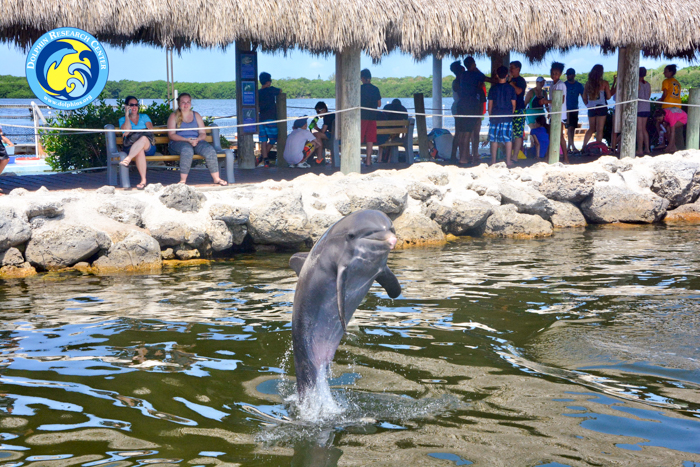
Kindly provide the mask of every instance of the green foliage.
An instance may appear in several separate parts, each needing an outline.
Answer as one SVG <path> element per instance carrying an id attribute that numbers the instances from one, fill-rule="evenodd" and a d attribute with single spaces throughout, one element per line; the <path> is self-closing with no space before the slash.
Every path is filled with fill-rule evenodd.
<path id="1" fill-rule="evenodd" d="M 45 159 L 52 169 L 56 171 L 68 171 L 94 167 L 101 167 L 106 165 L 105 133 L 88 133 L 80 134 L 56 130 L 41 133 L 41 142 L 44 148 L 50 156 Z M 58 128 L 83 128 L 100 129 L 109 124 L 117 126 L 119 118 L 124 116 L 123 100 L 118 100 L 116 108 L 104 102 L 108 96 L 104 92 L 96 101 L 82 108 L 70 111 L 57 111 L 54 117 L 47 120 L 47 126 Z M 160 104 L 154 103 L 149 106 L 141 109 L 141 113 L 148 114 L 155 126 L 166 124 L 171 111 L 167 103 Z"/>
<path id="2" fill-rule="evenodd" d="M 28 84 L 25 76 L 20 77 L 8 75 L 0 75 L 0 98 L 33 98 L 35 97 Z"/>

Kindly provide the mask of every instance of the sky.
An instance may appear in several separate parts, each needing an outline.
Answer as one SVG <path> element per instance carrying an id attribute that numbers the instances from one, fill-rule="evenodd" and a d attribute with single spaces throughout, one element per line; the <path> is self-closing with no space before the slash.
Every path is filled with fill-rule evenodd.
<path id="1" fill-rule="evenodd" d="M 174 75 L 176 81 L 197 82 L 233 81 L 235 77 L 234 48 L 230 47 L 226 50 L 193 48 L 174 58 Z M 142 45 L 132 45 L 125 49 L 106 47 L 110 70 L 109 80 L 129 79 L 139 81 L 166 80 L 165 49 Z M 292 78 L 326 79 L 335 73 L 335 60 L 333 56 L 316 56 L 306 52 L 297 50 L 286 53 L 258 53 L 259 71 L 269 71 L 274 79 Z M 579 73 L 587 73 L 595 64 L 600 63 L 608 70 L 616 69 L 617 55 L 602 55 L 597 48 L 570 49 L 567 53 L 555 52 L 548 54 L 543 62 L 531 64 L 520 54 L 511 54 L 511 60 L 520 60 L 523 64 L 522 73 L 548 74 L 551 61 L 562 61 L 567 68 L 572 67 Z M 432 57 L 417 63 L 411 56 L 398 52 L 394 52 L 382 59 L 381 63 L 373 64 L 370 58 L 363 55 L 361 62 L 362 68 L 369 68 L 374 77 L 432 76 Z M 4 42 L 0 47 L 0 75 L 24 76 L 25 52 Z M 689 66 L 688 62 L 681 60 L 672 61 L 641 58 L 641 66 L 655 68 L 663 64 L 675 63 L 682 67 Z M 476 57 L 478 67 L 487 74 L 490 70 L 490 60 L 485 57 Z M 443 62 L 443 76 L 450 75 L 449 66 L 454 57 L 444 57 Z"/>

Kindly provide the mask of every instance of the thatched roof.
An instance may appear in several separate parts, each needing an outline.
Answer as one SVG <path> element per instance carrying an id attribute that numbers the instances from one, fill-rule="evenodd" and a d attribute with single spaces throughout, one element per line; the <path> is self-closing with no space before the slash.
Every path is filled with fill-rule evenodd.
<path id="1" fill-rule="evenodd" d="M 457 55 L 503 51 L 522 52 L 535 59 L 542 58 L 547 50 L 586 46 L 599 46 L 608 49 L 635 43 L 649 55 L 694 56 L 700 48 L 700 0 L 582 0 L 566 2 L 541 0 L 500 1 L 492 0 L 378 0 L 314 2 L 314 6 L 307 8 L 298 0 L 110 0 L 1 0 L 0 37 L 4 41 L 27 47 L 48 30 L 63 26 L 77 27 L 88 31 L 104 42 L 116 45 L 139 43 L 185 48 L 195 45 L 205 47 L 225 47 L 237 40 L 249 40 L 266 50 L 285 50 L 297 47 L 316 53 L 333 53 L 349 46 L 359 46 L 376 59 L 397 48 L 418 58 L 432 53 Z"/>

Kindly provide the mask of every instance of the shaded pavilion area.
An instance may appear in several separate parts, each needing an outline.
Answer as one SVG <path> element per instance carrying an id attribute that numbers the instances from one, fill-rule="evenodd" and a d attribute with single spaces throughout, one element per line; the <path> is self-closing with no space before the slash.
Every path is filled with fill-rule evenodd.
<path id="1" fill-rule="evenodd" d="M 269 0 L 253 4 L 236 0 L 185 0 L 169 1 L 147 0 L 135 8 L 113 0 L 73 0 L 69 2 L 50 0 L 5 0 L 0 25 L 0 38 L 26 49 L 47 30 L 68 26 L 84 29 L 106 43 L 118 46 L 139 43 L 180 50 L 192 47 L 234 47 L 240 50 L 281 51 L 297 48 L 317 54 L 336 55 L 336 106 L 338 110 L 352 109 L 340 115 L 336 124 L 336 137 L 342 140 L 341 169 L 343 173 L 360 172 L 360 74 L 360 58 L 363 51 L 376 61 L 396 49 L 417 59 L 471 54 L 491 56 L 493 68 L 508 60 L 510 52 L 522 53 L 532 61 L 542 60 L 548 51 L 593 46 L 610 53 L 620 51 L 622 66 L 619 70 L 620 102 L 637 99 L 639 53 L 649 56 L 696 58 L 700 47 L 700 3 L 696 0 L 612 0 L 568 2 L 544 2 L 532 0 L 510 3 L 493 0 L 450 2 L 435 2 L 427 0 L 369 0 L 362 2 L 323 2 L 315 6 L 313 14 L 302 14 L 296 3 L 285 0 Z M 637 102 L 623 105 L 621 156 L 634 157 Z M 251 135 L 239 134 L 239 169 L 253 169 L 254 160 Z M 246 181 L 241 170 L 236 182 Z"/>

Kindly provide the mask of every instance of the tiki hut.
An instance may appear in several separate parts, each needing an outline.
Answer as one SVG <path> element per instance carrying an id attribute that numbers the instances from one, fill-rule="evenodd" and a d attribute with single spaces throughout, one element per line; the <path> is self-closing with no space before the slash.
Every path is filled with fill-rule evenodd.
<path id="1" fill-rule="evenodd" d="M 640 52 L 653 56 L 696 58 L 700 47 L 700 3 L 696 0 L 646 0 L 630 1 L 608 0 L 568 2 L 469 0 L 442 2 L 427 0 L 366 0 L 362 2 L 320 2 L 309 12 L 299 8 L 300 4 L 289 0 L 260 0 L 252 3 L 235 0 L 143 0 L 137 3 L 121 0 L 2 0 L 3 13 L 0 17 L 0 36 L 2 40 L 26 49 L 46 31 L 63 26 L 82 28 L 106 43 L 122 46 L 135 42 L 178 49 L 193 47 L 225 47 L 237 43 L 266 51 L 285 50 L 297 48 L 320 54 L 336 54 L 337 95 L 345 108 L 359 105 L 359 69 L 361 50 L 376 60 L 396 49 L 416 57 L 473 54 L 504 55 L 511 51 L 522 53 L 534 60 L 542 60 L 548 50 L 599 45 L 606 52 L 625 47 L 627 78 L 622 79 L 623 99 L 636 98 L 636 76 Z M 345 153 L 359 153 L 359 118 L 352 110 L 341 119 Z M 624 110 L 631 126 L 636 111 L 636 102 Z M 359 170 L 359 159 L 352 163 L 352 170 Z"/>

